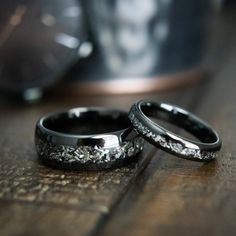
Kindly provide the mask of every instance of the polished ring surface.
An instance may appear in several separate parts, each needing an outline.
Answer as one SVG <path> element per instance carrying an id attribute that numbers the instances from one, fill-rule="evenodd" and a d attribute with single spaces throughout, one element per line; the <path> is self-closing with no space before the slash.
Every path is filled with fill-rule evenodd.
<path id="1" fill-rule="evenodd" d="M 37 153 L 42 161 L 54 167 L 74 169 L 94 170 L 111 168 L 120 166 L 131 160 L 142 150 L 144 141 L 133 129 L 126 112 L 118 110 L 111 110 L 111 109 L 95 107 L 96 108 L 75 108 L 64 112 L 54 113 L 40 119 L 37 123 L 35 133 L 35 142 Z"/>
<path id="2" fill-rule="evenodd" d="M 163 150 L 175 155 L 183 158 L 204 161 L 209 161 L 215 158 L 221 147 L 221 140 L 216 131 L 203 121 L 191 113 L 179 107 L 164 103 L 159 103 L 142 100 L 133 105 L 129 113 L 129 118 L 135 129 L 144 139 Z M 192 140 L 178 135 L 166 129 L 154 122 L 151 118 L 155 118 L 166 121 L 179 127 L 185 130 L 196 137 L 199 141 Z"/>

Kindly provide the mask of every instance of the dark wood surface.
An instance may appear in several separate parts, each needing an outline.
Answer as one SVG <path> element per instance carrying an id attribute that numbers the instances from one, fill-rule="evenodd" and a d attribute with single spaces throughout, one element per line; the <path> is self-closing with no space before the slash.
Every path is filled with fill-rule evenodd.
<path id="1" fill-rule="evenodd" d="M 236 135 L 236 82 L 235 78 L 236 62 L 236 35 L 232 34 L 234 27 L 232 19 L 227 17 L 225 33 L 230 37 L 222 55 L 217 61 L 219 68 L 212 80 L 173 91 L 156 94 L 125 96 L 74 97 L 50 98 L 37 105 L 23 105 L 10 103 L 2 99 L 0 103 L 0 210 L 0 235 L 127 235 L 131 236 L 150 235 L 236 235 L 236 147 L 235 143 Z M 132 103 L 141 98 L 148 98 L 158 101 L 170 102 L 185 107 L 205 119 L 217 129 L 223 140 L 223 148 L 218 159 L 207 164 L 176 158 L 147 144 L 138 161 L 122 168 L 110 171 L 88 172 L 71 172 L 51 169 L 38 162 L 33 143 L 34 127 L 38 118 L 50 111 L 77 106 L 89 106 L 94 105 L 111 106 L 128 110 Z"/>

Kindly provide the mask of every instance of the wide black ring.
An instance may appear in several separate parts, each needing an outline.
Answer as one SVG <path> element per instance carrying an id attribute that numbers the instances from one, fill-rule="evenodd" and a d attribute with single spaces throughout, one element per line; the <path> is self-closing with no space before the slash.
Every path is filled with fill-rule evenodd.
<path id="1" fill-rule="evenodd" d="M 179 107 L 164 103 L 159 103 L 142 100 L 133 105 L 129 113 L 129 118 L 135 129 L 144 139 L 161 149 L 175 155 L 184 158 L 205 161 L 210 161 L 216 157 L 222 143 L 220 138 L 216 131 L 203 121 L 191 113 Z M 195 136 L 199 141 L 192 140 L 180 136 L 162 127 L 152 120 L 150 119 L 151 117 L 163 120 L 173 124 L 185 130 Z"/>
<path id="2" fill-rule="evenodd" d="M 37 152 L 41 160 L 45 163 L 54 167 L 74 169 L 92 170 L 112 168 L 121 166 L 130 161 L 142 150 L 144 141 L 133 129 L 128 117 L 127 113 L 123 111 L 97 107 L 93 108 L 89 108 L 81 107 L 62 112 L 51 114 L 40 119 L 37 123 L 35 133 L 35 143 Z"/>

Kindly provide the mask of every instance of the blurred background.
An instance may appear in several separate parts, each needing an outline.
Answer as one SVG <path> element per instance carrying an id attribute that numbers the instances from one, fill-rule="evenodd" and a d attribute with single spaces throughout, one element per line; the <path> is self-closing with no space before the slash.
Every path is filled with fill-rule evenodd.
<path id="1" fill-rule="evenodd" d="M 224 46 L 224 35 L 219 34 L 220 16 L 225 9 L 235 5 L 232 1 L 208 0 L 91 0 L 12 0 L 1 3 L 0 14 L 0 87 L 1 97 L 8 99 L 19 98 L 26 102 L 32 102 L 39 101 L 49 94 L 56 96 L 77 96 L 107 94 L 123 94 L 146 93 L 176 88 L 180 86 L 193 86 L 202 79 L 210 78 L 215 68 L 215 56 L 220 54 Z"/>

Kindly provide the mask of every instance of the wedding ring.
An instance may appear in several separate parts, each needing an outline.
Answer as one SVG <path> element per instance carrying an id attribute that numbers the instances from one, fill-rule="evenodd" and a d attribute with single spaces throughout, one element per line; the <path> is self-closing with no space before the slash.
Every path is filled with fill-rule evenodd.
<path id="1" fill-rule="evenodd" d="M 209 161 L 215 158 L 221 147 L 221 139 L 214 129 L 212 128 L 206 123 L 191 113 L 179 107 L 164 103 L 158 103 L 142 100 L 133 105 L 129 113 L 129 118 L 137 133 L 141 135 L 144 139 L 163 150 L 170 153 L 183 158 L 204 161 Z M 179 127 L 190 133 L 198 139 L 197 141 L 180 136 L 166 129 L 150 118 L 154 118 L 166 121 Z"/>
<path id="2" fill-rule="evenodd" d="M 142 150 L 144 141 L 133 129 L 128 117 L 127 113 L 123 111 L 104 108 L 85 108 L 75 108 L 64 112 L 54 113 L 40 119 L 37 123 L 35 133 L 35 141 L 36 149 L 40 159 L 45 163 L 54 167 L 74 169 L 94 170 L 101 169 L 106 169 L 121 166 L 130 161 Z"/>

